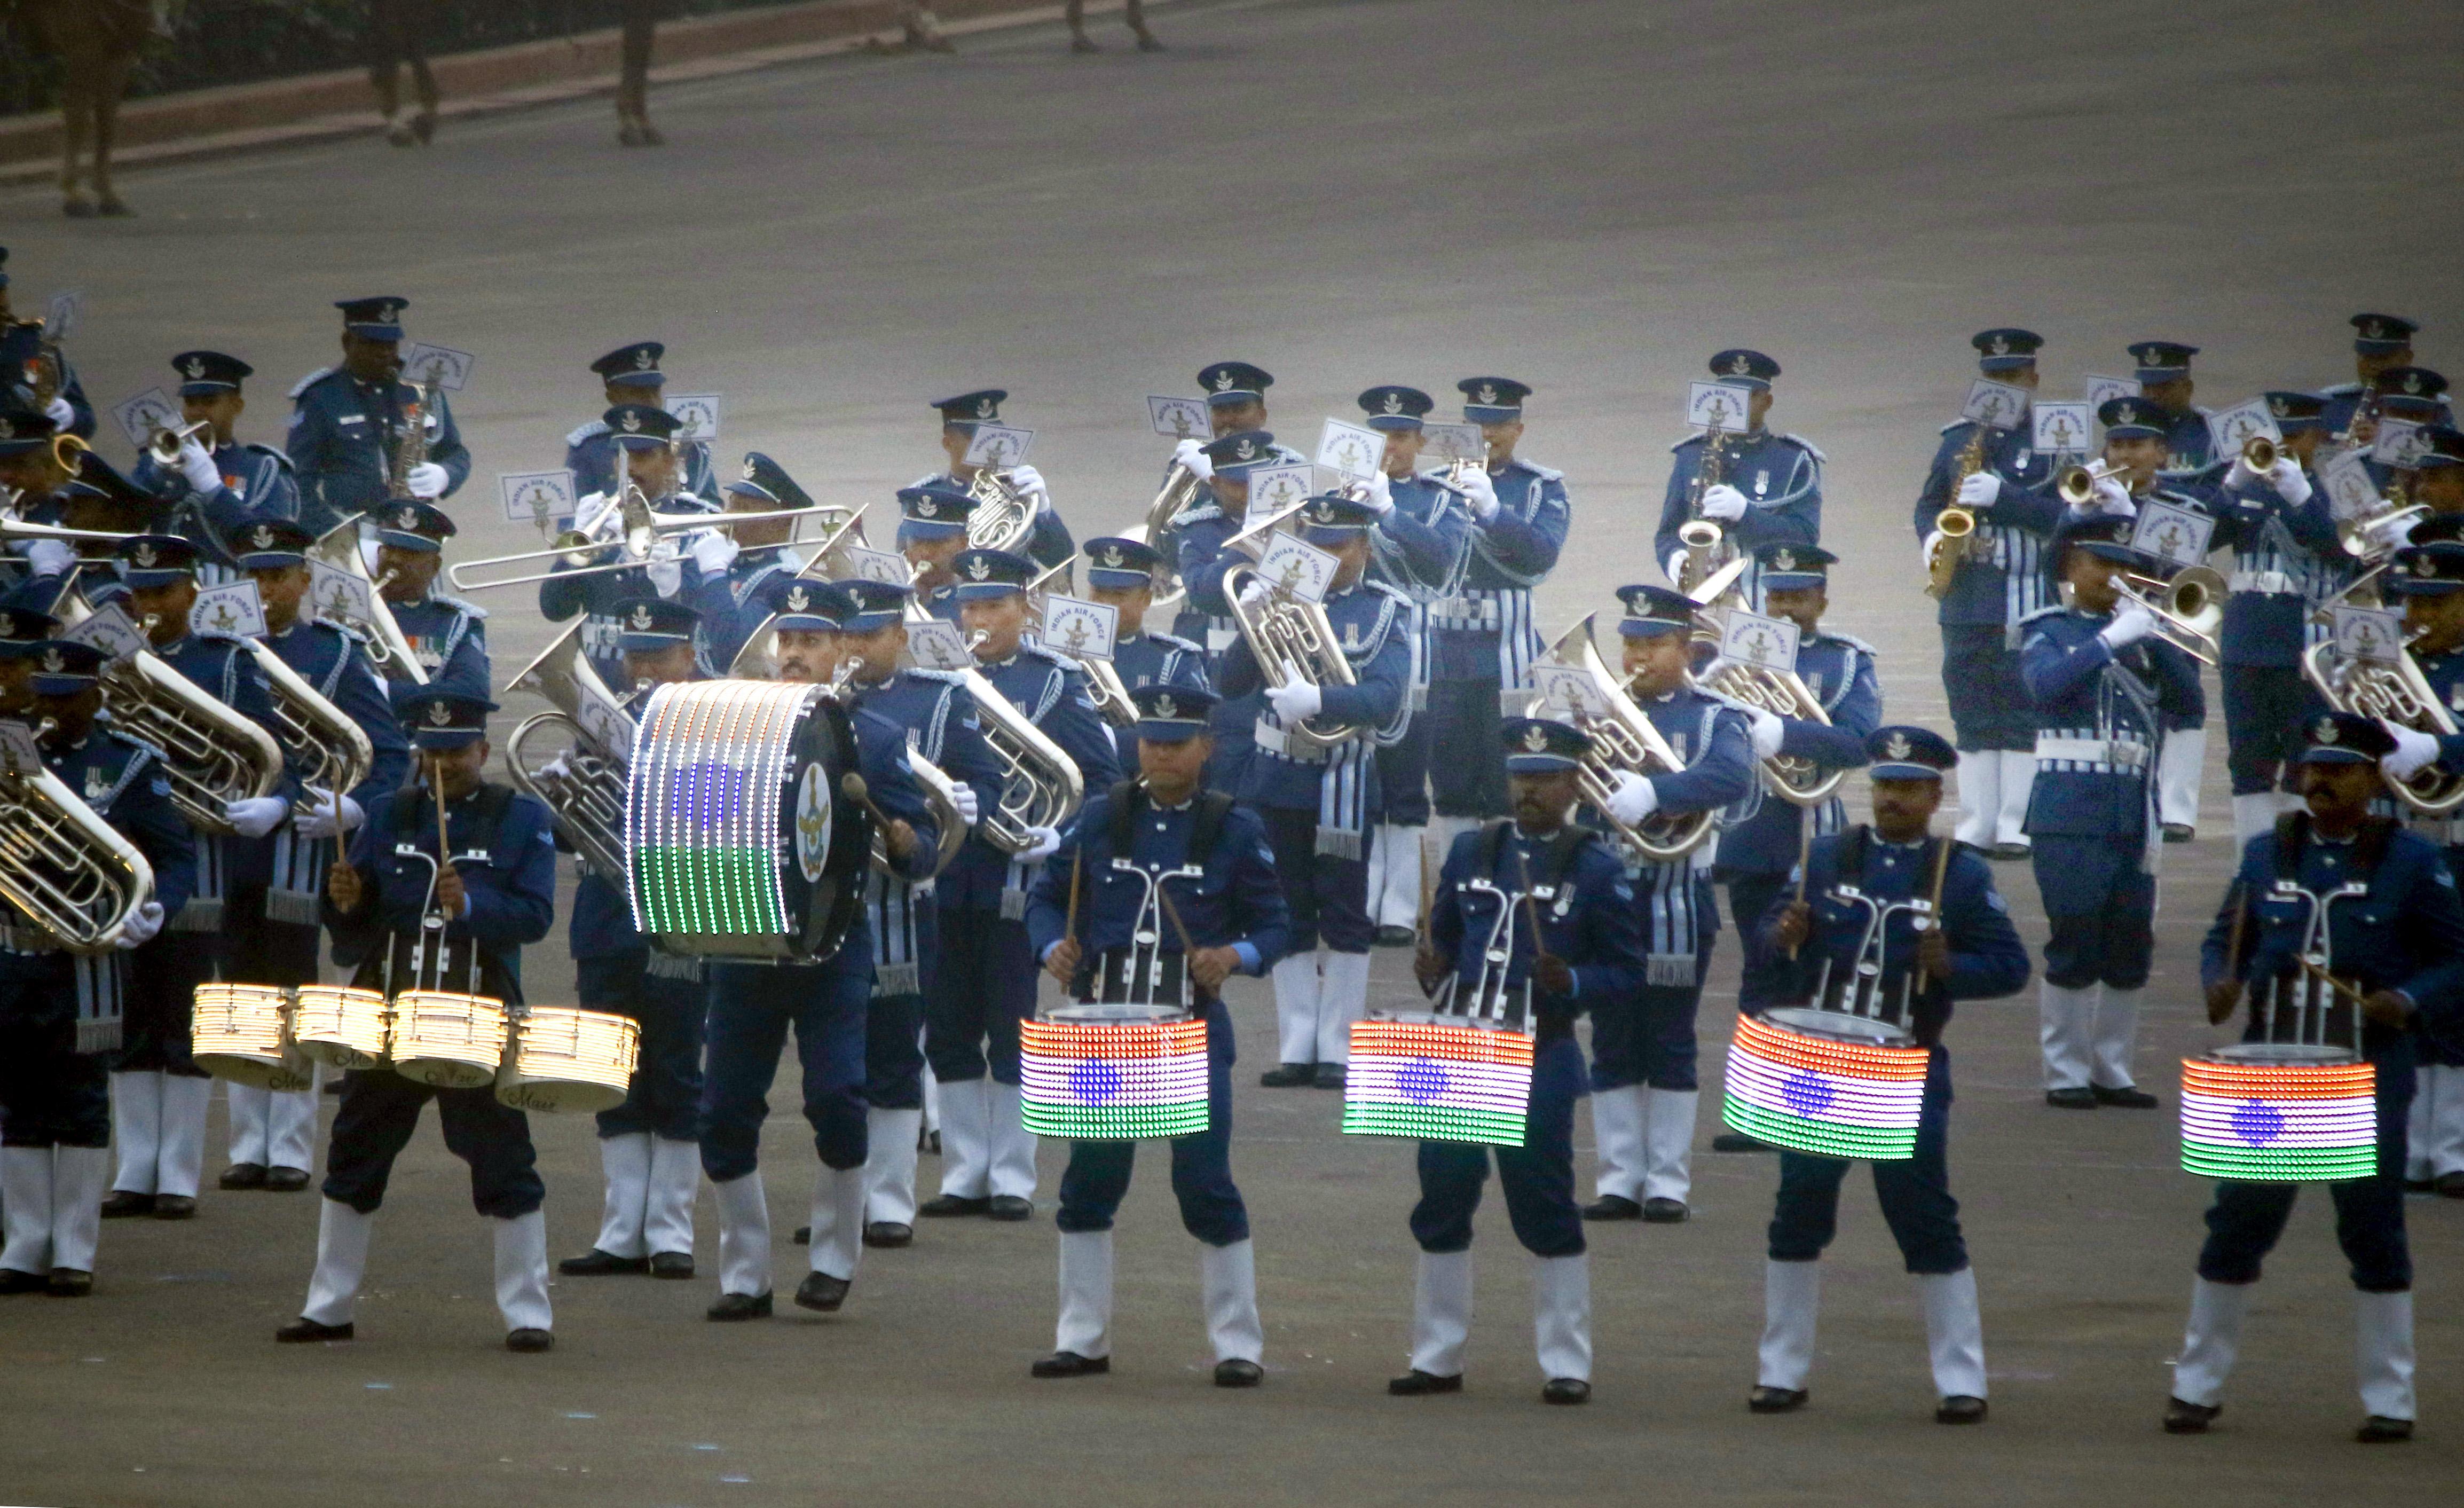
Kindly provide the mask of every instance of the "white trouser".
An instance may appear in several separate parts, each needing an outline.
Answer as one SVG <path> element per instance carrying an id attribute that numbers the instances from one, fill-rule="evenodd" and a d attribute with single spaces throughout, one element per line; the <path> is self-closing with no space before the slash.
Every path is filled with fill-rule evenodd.
<path id="1" fill-rule="evenodd" d="M 110 1157 L 105 1149 L 57 1145 L 51 1149 L 53 1160 L 50 1224 L 53 1267 L 89 1273 L 94 1270 L 99 1234 L 100 1209 Z"/>
<path id="2" fill-rule="evenodd" d="M 1804 1389 L 1814 1354 L 1818 1320 L 1821 1279 L 1820 1261 L 1766 1261 L 1766 1320 L 1758 1350 L 1757 1386 L 1794 1391 Z"/>
<path id="3" fill-rule="evenodd" d="M 306 1172 L 312 1169 L 322 1067 L 316 1066 L 319 1077 L 310 1089 L 296 1091 L 264 1090 L 233 1082 L 226 1084 L 229 1120 L 229 1160 L 231 1164 L 291 1168 Z"/>
<path id="4" fill-rule="evenodd" d="M 988 1081 L 991 1155 L 988 1186 L 991 1195 L 1032 1199 L 1038 1183 L 1037 1156 L 1041 1138 L 1023 1126 L 1020 1086 Z"/>
<path id="5" fill-rule="evenodd" d="M 2144 989 L 2118 990 L 2105 986 L 2096 1015 L 2092 1040 L 2094 1059 L 2093 1082 L 2109 1090 L 2135 1087 L 2132 1065 Z"/>
<path id="6" fill-rule="evenodd" d="M 1365 1017 L 1371 960 L 1369 953 L 1321 952 L 1321 987 L 1317 1013 L 1315 1062 L 1348 1065 L 1351 1026 Z"/>
<path id="7" fill-rule="evenodd" d="M 1916 1275 L 1925 1323 L 1930 1363 L 1937 1394 L 1941 1398 L 1988 1396 L 1980 1314 L 1972 1267 L 1953 1274 Z"/>
<path id="8" fill-rule="evenodd" d="M 851 1282 L 861 1257 L 867 1179 L 864 1167 L 840 1170 L 822 1164 L 817 1170 L 810 1209 L 809 1270 Z"/>
<path id="9" fill-rule="evenodd" d="M 2464 1068 L 2422 1064 L 2416 1069 L 2417 1082 L 2409 1117 L 2407 1177 L 2414 1181 L 2426 1181 L 2464 1169 Z"/>
<path id="10" fill-rule="evenodd" d="M 1280 1063 L 1310 1064 L 1317 1061 L 1318 1017 L 1322 987 L 1318 965 L 1324 952 L 1312 951 L 1286 957 L 1273 965 L 1271 972 L 1277 1015 Z"/>
<path id="11" fill-rule="evenodd" d="M 119 1162 L 112 1185 L 116 1190 L 143 1194 L 157 1193 L 163 1114 L 163 1083 L 167 1076 L 158 1071 L 116 1072 L 109 1075 L 113 1128 Z"/>
<path id="12" fill-rule="evenodd" d="M 1996 822 L 2000 805 L 2001 756 L 1997 751 L 1958 752 L 1956 768 L 1960 812 L 1954 834 L 1959 841 L 1989 850 L 1995 843 Z"/>
<path id="13" fill-rule="evenodd" d="M 1055 1350 L 1095 1360 L 1110 1354 L 1109 1331 L 1112 1307 L 1113 1245 L 1111 1231 L 1061 1232 L 1058 1262 L 1060 1309 L 1056 1329 Z"/>
<path id="14" fill-rule="evenodd" d="M 2068 1089 L 2087 1086 L 2091 1076 L 2093 1044 L 2097 1023 L 2097 1004 L 2101 986 L 2074 988 L 2042 982 L 2040 986 L 2040 1047 L 2047 1089 Z"/>
<path id="15" fill-rule="evenodd" d="M 1592 1363 L 1591 1289 L 1587 1253 L 1559 1257 L 1531 1257 L 1530 1266 L 1534 1336 L 1537 1361 L 1545 1380 L 1570 1379 L 1589 1382 Z"/>
<path id="16" fill-rule="evenodd" d="M 198 1190 L 202 1173 L 208 1114 L 213 1086 L 213 1079 L 162 1075 L 161 1115 L 155 1193 L 194 1198 Z"/>
<path id="17" fill-rule="evenodd" d="M 2366 1412 L 2373 1416 L 2409 1421 L 2415 1417 L 2413 1308 L 2412 1293 L 2356 1293 L 2356 1368 L 2359 1390 Z"/>
<path id="18" fill-rule="evenodd" d="M 770 1227 L 760 1176 L 758 1171 L 714 1185 L 720 1221 L 720 1292 L 755 1298 L 772 1292 Z"/>
<path id="19" fill-rule="evenodd" d="M 1597 1165 L 1595 1194 L 1621 1197 L 1638 1204 L 1643 1199 L 1645 1158 L 1644 1153 L 1645 1090 L 1641 1085 L 1594 1091 L 1590 1100 Z"/>
<path id="20" fill-rule="evenodd" d="M 2253 838 L 2273 832 L 2277 819 L 2287 808 L 2277 792 L 2269 791 L 2250 794 L 2234 794 L 2231 800 L 2237 853 Z"/>
<path id="21" fill-rule="evenodd" d="M 942 1123 L 943 1173 L 940 1190 L 945 1195 L 978 1200 L 988 1196 L 991 1172 L 992 1104 L 987 1077 L 942 1083 L 939 1096 Z"/>
<path id="22" fill-rule="evenodd" d="M 922 1113 L 920 1109 L 868 1109 L 869 1148 L 867 1169 L 869 1180 L 866 1212 L 867 1222 L 913 1225 L 916 1217 L 915 1181 Z"/>
<path id="23" fill-rule="evenodd" d="M 2255 1295 L 2255 1284 L 2219 1284 L 2196 1277 L 2185 1337 L 2174 1366 L 2173 1398 L 2201 1407 L 2216 1407 L 2237 1358 L 2243 1330 Z"/>
<path id="24" fill-rule="evenodd" d="M 2013 844 L 2028 848 L 2031 843 L 2024 827 L 2036 769 L 2036 761 L 2033 750 L 2013 751 L 1999 751 L 1998 804 L 1994 839 L 1997 844 Z"/>
<path id="25" fill-rule="evenodd" d="M 652 1139 L 649 1172 L 644 1214 L 643 1238 L 649 1254 L 675 1253 L 691 1256 L 694 1249 L 694 1208 L 701 1178 L 700 1149 L 697 1142 L 660 1138 Z"/>
<path id="26" fill-rule="evenodd" d="M 2163 824 L 2197 827 L 2208 732 L 2205 727 L 2166 731 L 2158 772 L 2160 816 Z"/>
<path id="27" fill-rule="evenodd" d="M 363 1285 L 375 1214 L 362 1213 L 341 1202 L 326 1198 L 321 1202 L 316 1264 L 301 1316 L 319 1324 L 339 1325 L 352 1323 L 356 1297 Z"/>
<path id="28" fill-rule="evenodd" d="M 1263 1362 L 1263 1327 L 1257 1304 L 1253 1244 L 1248 1238 L 1221 1247 L 1199 1243 L 1202 1301 L 1209 1342 L 1216 1361 L 1243 1360 L 1254 1363 Z"/>
<path id="29" fill-rule="evenodd" d="M 592 1245 L 596 1250 L 618 1257 L 636 1258 L 649 1254 L 644 1236 L 650 1176 L 653 1137 L 648 1132 L 599 1138 L 605 1191 L 602 1227 Z"/>
<path id="30" fill-rule="evenodd" d="M 1463 1354 L 1473 1313 L 1474 1267 L 1471 1252 L 1452 1253 L 1419 1253 L 1416 1278 L 1411 1368 L 1437 1377 L 1456 1377 L 1463 1371 Z"/>
<path id="31" fill-rule="evenodd" d="M 1699 1092 L 1649 1089 L 1645 1096 L 1645 1154 L 1643 1197 L 1669 1199 L 1683 1203 L 1690 1193 L 1690 1163 Z"/>
<path id="32" fill-rule="evenodd" d="M 1411 927 L 1417 922 L 1419 897 L 1422 828 L 1379 824 L 1375 830 L 1369 867 L 1369 918 L 1373 925 Z"/>
<path id="33" fill-rule="evenodd" d="M 536 1210 L 513 1218 L 492 1218 L 496 1304 L 508 1331 L 527 1329 L 550 1330 L 553 1320 L 548 1290 L 548 1266 L 543 1211 Z"/>
<path id="34" fill-rule="evenodd" d="M 0 1268 L 18 1273 L 43 1275 L 52 1269 L 52 1220 L 55 1149 L 52 1146 L 0 1146 L 0 1231 L 5 1231 L 5 1244 L 0 1244 Z"/>

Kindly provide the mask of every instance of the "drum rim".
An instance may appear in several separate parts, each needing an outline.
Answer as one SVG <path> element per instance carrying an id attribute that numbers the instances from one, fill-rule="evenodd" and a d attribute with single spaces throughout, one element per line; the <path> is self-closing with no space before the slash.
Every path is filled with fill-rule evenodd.
<path id="1" fill-rule="evenodd" d="M 1457 1014 L 1423 1011 L 1402 1011 L 1373 1008 L 1363 1018 L 1363 1022 L 1416 1027 L 1444 1027 L 1501 1032 L 1527 1037 L 1535 1037 L 1536 1033 L 1516 1029 L 1508 1023 L 1470 1018 Z"/>
<path id="2" fill-rule="evenodd" d="M 2233 1043 L 2217 1047 L 2203 1056 L 2206 1061 L 2233 1066 L 2311 1067 L 2348 1067 L 2365 1061 L 2361 1053 L 2352 1049 L 2321 1044 L 2266 1043 Z"/>
<path id="3" fill-rule="evenodd" d="M 1170 1025 L 1193 1019 L 1193 1012 L 1185 1008 L 1152 1004 L 1071 1002 L 1050 1008 L 1042 1019 L 1048 1024 L 1077 1026 L 1115 1026 Z"/>
<path id="4" fill-rule="evenodd" d="M 1909 1048 L 1916 1046 L 1913 1033 L 1902 1027 L 1875 1018 L 1808 1007 L 1767 1008 L 1759 1018 L 1764 1024 L 1827 1040 L 1883 1047 Z M 1857 1022 L 1859 1030 L 1848 1031 L 1826 1031 L 1818 1028 L 1830 1022 Z M 1822 1018 L 1818 1021 L 1805 1021 L 1809 1017 Z"/>

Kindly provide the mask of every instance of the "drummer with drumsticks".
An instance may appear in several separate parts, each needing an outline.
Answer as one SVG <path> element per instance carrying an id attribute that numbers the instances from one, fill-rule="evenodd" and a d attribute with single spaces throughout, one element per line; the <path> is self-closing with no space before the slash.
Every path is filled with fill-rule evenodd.
<path id="1" fill-rule="evenodd" d="M 1928 1053 L 1912 1158 L 1872 1162 L 1877 1199 L 1922 1297 L 1941 1424 L 1972 1424 L 1987 1417 L 1986 1377 L 1974 1278 L 1947 1176 L 1949 1058 L 1940 1040 L 1956 1000 L 1999 998 L 2022 989 L 2031 968 L 1981 852 L 1928 832 L 1958 751 L 1931 729 L 1906 725 L 1876 728 L 1864 742 L 1871 764 L 1873 824 L 1815 839 L 1793 898 L 1781 899 L 1761 920 L 1762 942 L 1793 988 L 1782 997 L 1809 1001 L 1817 1010 L 1868 1016 Z M 1836 1234 L 1838 1193 L 1852 1164 L 1846 1159 L 1784 1150 L 1766 1268 L 1766 1320 L 1750 1410 L 1786 1413 L 1806 1405 L 1819 1302 L 1820 1256 Z"/>
<path id="2" fill-rule="evenodd" d="M 1213 746 L 1208 721 L 1219 699 L 1204 688 L 1152 683 L 1133 690 L 1140 775 L 1088 802 L 1031 893 L 1026 920 L 1036 956 L 1074 1000 L 1187 1009 L 1205 1021 L 1208 1053 L 1206 1127 L 1171 1140 L 1171 1180 L 1185 1229 L 1201 1243 L 1203 1303 L 1219 1387 L 1253 1387 L 1264 1378 L 1248 1215 L 1228 1165 L 1234 1031 L 1219 991 L 1230 975 L 1263 976 L 1288 943 L 1287 912 L 1262 818 L 1201 785 Z M 1060 1312 L 1054 1354 L 1032 1364 L 1038 1378 L 1077 1377 L 1110 1371 L 1114 1215 L 1131 1181 L 1135 1142 L 1125 1141 L 1074 1142 L 1060 1187 Z"/>
<path id="3" fill-rule="evenodd" d="M 495 704 L 450 691 L 404 684 L 395 705 L 418 755 L 419 778 L 367 814 L 343 861 L 328 870 L 323 913 L 338 963 L 356 967 L 355 985 L 393 997 L 405 989 L 459 992 L 513 1008 L 521 1002 L 518 949 L 545 938 L 553 920 L 556 881 L 551 815 L 545 804 L 482 777 L 491 749 L 485 720 Z M 526 1115 L 498 1101 L 492 1085 L 441 1089 L 381 1068 L 348 1073 L 331 1135 L 315 1271 L 301 1317 L 275 1332 L 284 1343 L 350 1340 L 377 1208 L 383 1203 L 395 1158 L 408 1142 L 427 1101 L 436 1099 L 448 1147 L 470 1165 L 473 1205 L 494 1230 L 495 1294 L 510 1351 L 543 1352 L 553 1345 L 542 1192 Z"/>

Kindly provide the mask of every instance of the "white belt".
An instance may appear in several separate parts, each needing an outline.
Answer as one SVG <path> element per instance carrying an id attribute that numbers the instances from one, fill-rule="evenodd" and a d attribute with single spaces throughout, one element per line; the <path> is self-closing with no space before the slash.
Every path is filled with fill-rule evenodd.
<path id="1" fill-rule="evenodd" d="M 2147 759 L 2147 745 L 2137 741 L 2120 740 L 2109 741 L 2062 737 L 2040 734 L 2035 738 L 2035 754 L 2037 759 L 2134 767 L 2144 765 Z"/>
<path id="2" fill-rule="evenodd" d="M 1315 764 L 1328 763 L 1330 750 L 1295 743 L 1286 729 L 1262 718 L 1255 724 L 1253 734 L 1255 744 L 1293 763 Z"/>
<path id="3" fill-rule="evenodd" d="M 1237 626 L 1226 620 L 1210 620 L 1205 632 L 1205 645 L 1208 653 L 1213 655 L 1220 655 L 1227 652 L 1240 635 Z"/>
<path id="4" fill-rule="evenodd" d="M 2301 588 L 2288 572 L 2271 571 L 2233 571 L 2227 577 L 2230 589 L 2236 592 L 2254 592 L 2266 595 L 2306 595 Z"/>

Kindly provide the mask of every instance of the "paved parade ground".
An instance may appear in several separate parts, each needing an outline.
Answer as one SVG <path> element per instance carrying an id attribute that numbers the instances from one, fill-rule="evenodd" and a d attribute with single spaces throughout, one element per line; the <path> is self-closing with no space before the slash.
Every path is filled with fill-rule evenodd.
<path id="1" fill-rule="evenodd" d="M 968 35 L 957 56 L 836 59 L 660 90 L 664 152 L 617 151 L 603 101 L 453 123 L 425 151 L 353 142 L 128 174 L 131 221 L 65 222 L 48 188 L 0 196 L 20 306 L 73 284 L 87 296 L 71 352 L 99 409 L 169 377 L 164 358 L 194 344 L 242 353 L 259 371 L 242 438 L 279 441 L 290 377 L 335 360 L 335 298 L 402 294 L 408 336 L 477 353 L 455 410 L 475 461 L 452 560 L 535 540 L 498 513 L 494 476 L 559 465 L 561 436 L 603 406 L 585 362 L 626 340 L 663 338 L 672 391 L 725 394 L 721 462 L 762 449 L 825 502 L 869 501 L 886 541 L 894 489 L 939 462 L 930 396 L 998 385 L 1079 538 L 1136 522 L 1170 447 L 1146 429 L 1143 395 L 1191 392 L 1200 364 L 1241 357 L 1273 371 L 1272 428 L 1304 446 L 1366 386 L 1504 372 L 1532 384 L 1525 455 L 1568 472 L 1574 533 L 1539 603 L 1547 635 L 1642 579 L 1686 384 L 1715 348 L 1749 344 L 1782 362 L 1771 423 L 1823 448 L 1834 625 L 1878 645 L 1888 720 L 1948 727 L 1908 508 L 1974 368 L 1968 335 L 2002 323 L 2041 330 L 2046 396 L 2129 366 L 2126 341 L 2190 342 L 2204 403 L 2350 378 L 2348 314 L 2388 308 L 2422 321 L 2421 363 L 2464 369 L 2455 31 L 2413 5 L 1660 3 L 1638 0 L 1203 0 L 1153 11 L 1170 52 L 1141 55 L 1107 16 L 1102 56 L 1072 56 L 1053 25 Z M 705 1197 L 699 1281 L 559 1279 L 554 1354 L 508 1355 L 490 1299 L 486 1231 L 429 1119 L 393 1178 L 353 1344 L 277 1348 L 313 1264 L 317 1199 L 219 1192 L 220 1102 L 198 1219 L 106 1225 L 92 1300 L 0 1299 L 0 1501 L 14 1504 L 776 1504 L 1741 1502 L 2452 1503 L 2464 1464 L 2464 1203 L 2412 1199 L 2421 1435 L 2385 1450 L 2353 1446 L 2352 1301 L 2322 1191 L 2307 1193 L 2268 1275 L 2217 1430 L 2187 1440 L 2158 1432 L 2210 1186 L 2179 1171 L 2173 1063 L 2206 1042 L 2194 954 L 2231 859 L 2219 717 L 2198 842 L 2168 850 L 2140 1075 L 2164 1110 L 2050 1111 L 2036 1075 L 2035 988 L 1956 1018 L 1952 1166 L 1982 1296 L 1993 1413 L 1982 1429 L 1937 1428 L 1917 1300 L 1859 1173 L 1842 1204 L 1808 1411 L 1749 1417 L 1773 1161 L 1698 1152 L 1692 1223 L 1592 1227 L 1597 1366 L 1589 1408 L 1540 1407 L 1522 1254 L 1492 1190 L 1477 1249 L 1485 1278 L 1463 1397 L 1391 1400 L 1412 1306 L 1411 1148 L 1336 1134 L 1337 1095 L 1257 1088 L 1275 1048 L 1268 987 L 1239 980 L 1234 1164 L 1255 1225 L 1268 1381 L 1249 1394 L 1209 1387 L 1195 1259 L 1151 1147 L 1122 1221 L 1112 1374 L 1030 1382 L 1053 1337 L 1055 1147 L 1033 1225 L 924 1221 L 912 1250 L 869 1253 L 839 1316 L 787 1306 L 814 1153 L 783 1076 L 763 1146 L 783 1300 L 770 1323 L 710 1325 L 716 1246 Z M 588 1120 L 535 1116 L 554 1256 L 588 1246 L 602 1187 Z M 1706 1145 L 1737 970 L 1727 933 L 1703 1003 Z M 498 684 L 547 640 L 532 599 L 488 599 Z M 535 1003 L 572 1000 L 562 915 L 523 966 Z M 2026 864 L 1994 867 L 2032 952 L 2045 930 Z M 1372 1000 L 1404 998 L 1408 954 L 1379 952 Z"/>

